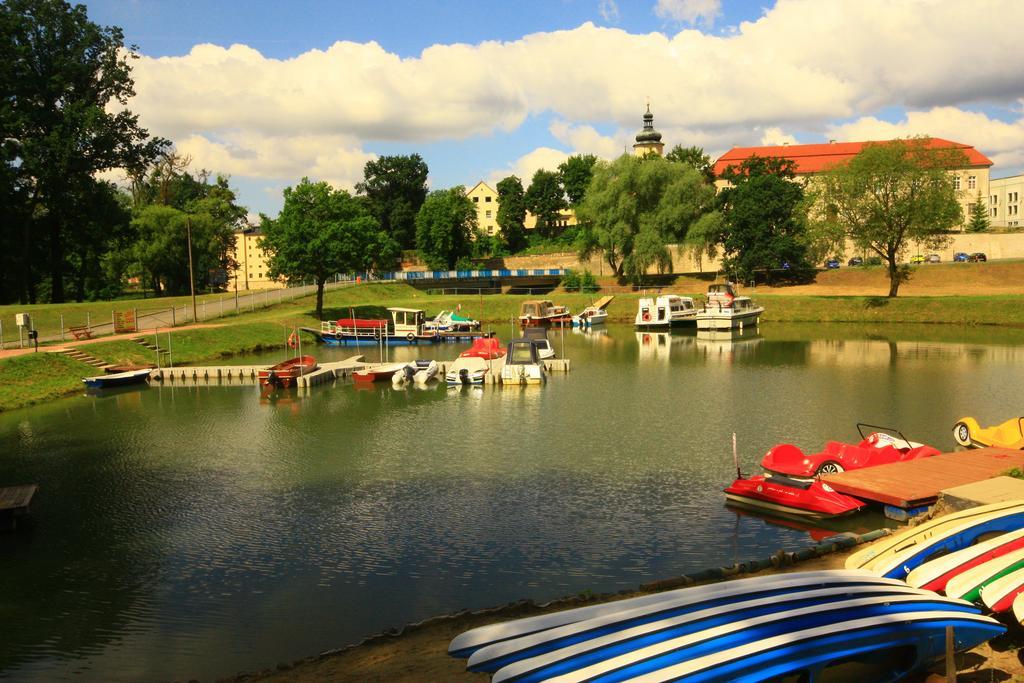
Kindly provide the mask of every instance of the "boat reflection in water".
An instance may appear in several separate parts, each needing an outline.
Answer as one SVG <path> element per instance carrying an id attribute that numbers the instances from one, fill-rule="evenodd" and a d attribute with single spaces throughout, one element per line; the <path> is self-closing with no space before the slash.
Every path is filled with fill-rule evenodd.
<path id="1" fill-rule="evenodd" d="M 682 330 L 673 332 L 659 332 L 639 331 L 635 332 L 639 353 L 640 361 L 649 361 L 668 362 L 673 349 L 678 353 L 683 349 L 693 346 L 695 338 L 693 331 Z"/>
<path id="2" fill-rule="evenodd" d="M 899 524 L 885 518 L 881 513 L 872 511 L 862 512 L 849 516 L 830 519 L 816 519 L 812 520 L 762 514 L 750 509 L 726 503 L 726 507 L 737 515 L 737 530 L 740 523 L 748 520 L 754 523 L 763 523 L 807 532 L 810 539 L 815 542 L 820 542 L 830 537 L 844 533 L 851 533 L 861 534 L 881 528 L 896 528 Z"/>
<path id="3" fill-rule="evenodd" d="M 726 330 L 698 330 L 696 337 L 696 344 L 704 360 L 730 363 L 739 358 L 753 354 L 763 340 L 757 328 L 750 327 L 742 331 L 738 329 Z"/>

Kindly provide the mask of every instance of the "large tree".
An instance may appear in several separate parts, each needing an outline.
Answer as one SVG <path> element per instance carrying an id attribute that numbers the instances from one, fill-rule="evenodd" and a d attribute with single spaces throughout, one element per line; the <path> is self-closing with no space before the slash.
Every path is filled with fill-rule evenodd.
<path id="1" fill-rule="evenodd" d="M 559 179 L 570 207 L 577 207 L 583 200 L 593 175 L 593 169 L 598 159 L 593 154 L 571 155 L 558 167 Z"/>
<path id="2" fill-rule="evenodd" d="M 477 227 L 477 214 L 475 206 L 467 195 L 464 186 L 457 186 L 451 189 L 433 191 L 427 197 L 416 218 L 416 245 L 427 266 L 433 269 L 453 269 L 459 260 L 470 255 L 472 251 L 472 237 Z"/>
<path id="3" fill-rule="evenodd" d="M 501 230 L 502 237 L 509 251 L 514 253 L 526 246 L 525 225 L 525 217 L 527 210 L 525 200 L 525 192 L 521 181 L 517 176 L 511 175 L 497 183 L 497 188 L 499 206 L 497 214 L 497 222 Z"/>
<path id="4" fill-rule="evenodd" d="M 126 104 L 134 93 L 129 60 L 136 56 L 133 48 L 125 46 L 121 28 L 103 27 L 90 21 L 84 5 L 73 6 L 61 0 L 8 0 L 0 4 L 0 58 L 3 62 L 3 97 L 0 106 L 0 126 L 6 169 L 3 180 L 14 183 L 3 194 L 15 200 L 18 210 L 6 212 L 17 217 L 21 228 L 20 252 L 30 260 L 7 264 L 19 272 L 19 297 L 34 298 L 35 272 L 42 269 L 49 274 L 49 298 L 56 303 L 65 299 L 65 279 L 69 270 L 68 245 L 82 242 L 81 204 L 97 193 L 95 174 L 114 168 L 137 169 L 155 157 L 166 143 L 148 136 Z M 42 253 L 24 240 L 44 243 Z"/>
<path id="5" fill-rule="evenodd" d="M 550 237 L 554 236 L 562 211 L 568 207 L 565 199 L 565 195 L 560 182 L 558 173 L 539 169 L 534 173 L 530 186 L 525 193 L 525 200 L 527 208 L 536 218 L 536 228 L 539 234 L 544 237 Z"/>
<path id="6" fill-rule="evenodd" d="M 949 169 L 966 167 L 967 161 L 962 151 L 954 149 L 938 149 L 930 146 L 927 138 L 911 138 L 868 145 L 852 159 L 815 178 L 813 202 L 810 211 L 818 238 L 840 246 L 847 238 L 861 249 L 877 253 L 887 264 L 890 282 L 889 297 L 897 296 L 900 283 L 909 278 L 909 268 L 900 266 L 900 259 L 910 243 L 920 243 L 936 249 L 948 241 L 947 231 L 963 222 L 963 214 Z"/>
<path id="7" fill-rule="evenodd" d="M 313 183 L 304 177 L 298 185 L 284 189 L 284 205 L 277 219 L 263 218 L 261 247 L 268 252 L 271 276 L 298 279 L 311 278 L 317 286 L 316 315 L 322 320 L 324 286 L 329 279 L 339 273 L 364 271 L 393 261 L 398 252 L 397 244 L 382 230 L 376 218 L 371 214 L 365 201 L 342 190 L 335 190 L 326 182 Z"/>
<path id="8" fill-rule="evenodd" d="M 706 154 L 702 148 L 697 146 L 685 147 L 681 145 L 676 145 L 665 155 L 665 159 L 670 161 L 684 164 L 700 172 L 708 183 L 713 183 L 714 179 L 713 166 L 710 156 Z"/>
<path id="9" fill-rule="evenodd" d="M 752 156 L 737 167 L 728 167 L 722 176 L 732 184 L 718 195 L 720 211 L 723 216 L 721 242 L 725 255 L 722 266 L 733 276 L 744 280 L 754 276 L 755 272 L 786 269 L 794 273 L 808 272 L 810 265 L 807 261 L 807 233 L 803 203 L 804 191 L 803 185 L 795 181 L 795 164 L 789 159 Z"/>
<path id="10" fill-rule="evenodd" d="M 671 255 L 666 245 L 684 241 L 692 224 L 714 207 L 714 190 L 704 183 L 700 173 L 689 167 L 653 157 L 643 159 L 624 154 L 612 163 L 599 162 L 585 200 L 576 212 L 585 226 L 580 257 L 585 258 L 599 251 L 616 274 L 635 282 L 640 282 L 650 267 L 657 266 L 662 273 L 671 266 Z"/>
<path id="11" fill-rule="evenodd" d="M 428 166 L 419 154 L 385 156 L 366 162 L 364 169 L 364 181 L 356 185 L 357 192 L 368 197 L 371 212 L 376 216 L 383 230 L 389 235 L 404 249 L 415 248 L 416 232 L 416 216 L 427 195 Z"/>

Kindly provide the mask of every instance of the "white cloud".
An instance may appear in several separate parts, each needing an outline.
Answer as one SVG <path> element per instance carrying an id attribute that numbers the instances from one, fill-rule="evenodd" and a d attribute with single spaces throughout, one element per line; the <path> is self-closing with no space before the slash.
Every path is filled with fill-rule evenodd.
<path id="1" fill-rule="evenodd" d="M 784 133 L 780 127 L 769 127 L 764 129 L 763 133 L 760 140 L 760 145 L 784 145 L 797 144 L 797 139 L 792 135 Z"/>
<path id="2" fill-rule="evenodd" d="M 863 117 L 853 122 L 828 127 L 829 137 L 836 139 L 857 141 L 893 139 L 891 138 L 925 135 L 948 139 L 972 145 L 991 159 L 996 167 L 1016 167 L 1024 164 L 1024 117 L 1010 123 L 991 118 L 983 113 L 966 111 L 953 107 L 938 107 L 925 111 L 910 111 L 902 121 L 889 122 L 873 117 Z"/>
<path id="3" fill-rule="evenodd" d="M 721 13 L 721 0 L 657 0 L 654 12 L 660 18 L 686 24 L 695 25 L 699 22 L 710 26 Z"/>
<path id="4" fill-rule="evenodd" d="M 619 12 L 617 4 L 614 0 L 600 0 L 598 6 L 599 12 L 605 22 L 612 23 L 617 23 L 619 19 Z"/>
<path id="5" fill-rule="evenodd" d="M 541 169 L 552 171 L 557 171 L 557 167 L 567 159 L 569 154 L 563 151 L 547 147 L 539 147 L 520 157 L 503 169 L 496 170 L 490 173 L 486 181 L 492 188 L 501 180 L 510 175 L 515 175 L 522 181 L 524 188 L 528 188 L 535 172 Z"/>
<path id="6" fill-rule="evenodd" d="M 231 174 L 294 179 L 309 174 L 349 186 L 359 178 L 369 141 L 421 142 L 468 138 L 515 130 L 530 116 L 553 116 L 560 122 L 556 138 L 568 148 L 610 156 L 631 143 L 647 96 L 655 103 L 656 124 L 668 143 L 699 144 L 710 152 L 774 137 L 782 140 L 784 130 L 823 130 L 830 121 L 869 116 L 882 107 L 905 107 L 922 111 L 943 111 L 952 127 L 955 107 L 973 102 L 1012 103 L 1024 95 L 1024 83 L 1017 59 L 1020 26 L 1024 24 L 1024 2 L 991 0 L 986 5 L 940 0 L 859 0 L 855 2 L 780 0 L 760 17 L 720 36 L 689 28 L 669 37 L 660 33 L 637 35 L 588 23 L 574 29 L 531 34 L 514 41 L 431 46 L 415 57 L 403 58 L 374 43 L 340 42 L 287 59 L 268 58 L 248 46 L 196 45 L 186 56 L 155 58 L 143 56 L 133 64 L 137 95 L 130 103 L 143 125 L 193 155 L 196 165 Z M 957 137 L 986 151 L 990 138 L 999 158 L 1014 158 L 1005 136 L 1019 135 L 1018 126 L 989 121 L 977 132 L 966 125 L 970 112 L 965 112 Z M 659 9 L 679 21 L 708 24 L 720 8 L 718 2 L 660 0 Z M 536 159 L 564 153 L 549 149 L 533 151 L 509 165 L 522 171 Z M 604 137 L 593 126 L 607 123 L 624 133 Z"/>

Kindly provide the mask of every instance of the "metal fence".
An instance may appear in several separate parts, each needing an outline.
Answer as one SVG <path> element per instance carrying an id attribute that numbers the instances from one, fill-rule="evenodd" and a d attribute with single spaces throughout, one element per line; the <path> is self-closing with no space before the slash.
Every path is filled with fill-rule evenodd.
<path id="1" fill-rule="evenodd" d="M 81 312 L 69 310 L 54 315 L 48 312 L 42 315 L 35 313 L 32 306 L 26 306 L 24 312 L 29 313 L 40 343 L 57 342 L 111 335 L 115 333 L 117 314 L 130 311 L 137 332 L 204 322 L 248 312 L 312 294 L 316 292 L 316 285 L 300 285 L 281 289 L 244 292 L 230 292 L 220 295 L 206 296 L 197 301 L 194 317 L 191 302 L 171 307 L 160 307 L 160 299 L 152 300 L 154 308 L 119 308 L 114 302 L 109 313 L 100 314 L 93 310 Z M 26 329 L 17 327 L 14 315 L 0 316 L 0 350 L 13 348 L 28 347 L 30 343 Z M 325 285 L 325 291 L 353 285 L 353 280 L 339 278 Z"/>

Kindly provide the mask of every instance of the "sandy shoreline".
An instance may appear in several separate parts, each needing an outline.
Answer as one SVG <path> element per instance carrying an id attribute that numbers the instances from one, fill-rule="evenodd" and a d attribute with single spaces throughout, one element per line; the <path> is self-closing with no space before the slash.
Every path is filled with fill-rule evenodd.
<path id="1" fill-rule="evenodd" d="M 488 681 L 490 674 L 466 672 L 465 660 L 448 657 L 447 646 L 453 638 L 466 630 L 491 623 L 584 605 L 609 601 L 609 596 L 563 598 L 541 606 L 527 601 L 490 609 L 438 617 L 407 627 L 396 633 L 373 636 L 359 644 L 257 672 L 243 673 L 221 680 L 225 682 L 255 681 L 280 683 L 285 682 L 337 681 L 342 682 L 396 681 L 408 683 L 423 681 Z M 957 657 L 958 681 L 1024 681 L 1024 628 L 1012 626 L 1006 636 Z M 803 557 L 821 554 L 824 544 L 788 555 L 780 564 L 758 571 L 741 572 L 730 578 L 769 574 L 842 568 L 846 558 L 859 545 L 835 550 L 824 555 L 788 563 L 794 554 Z M 659 591 L 640 589 L 615 596 L 623 598 Z M 678 581 L 672 579 L 656 583 L 661 591 L 674 586 Z M 713 584 L 717 579 L 709 579 L 693 585 Z"/>

